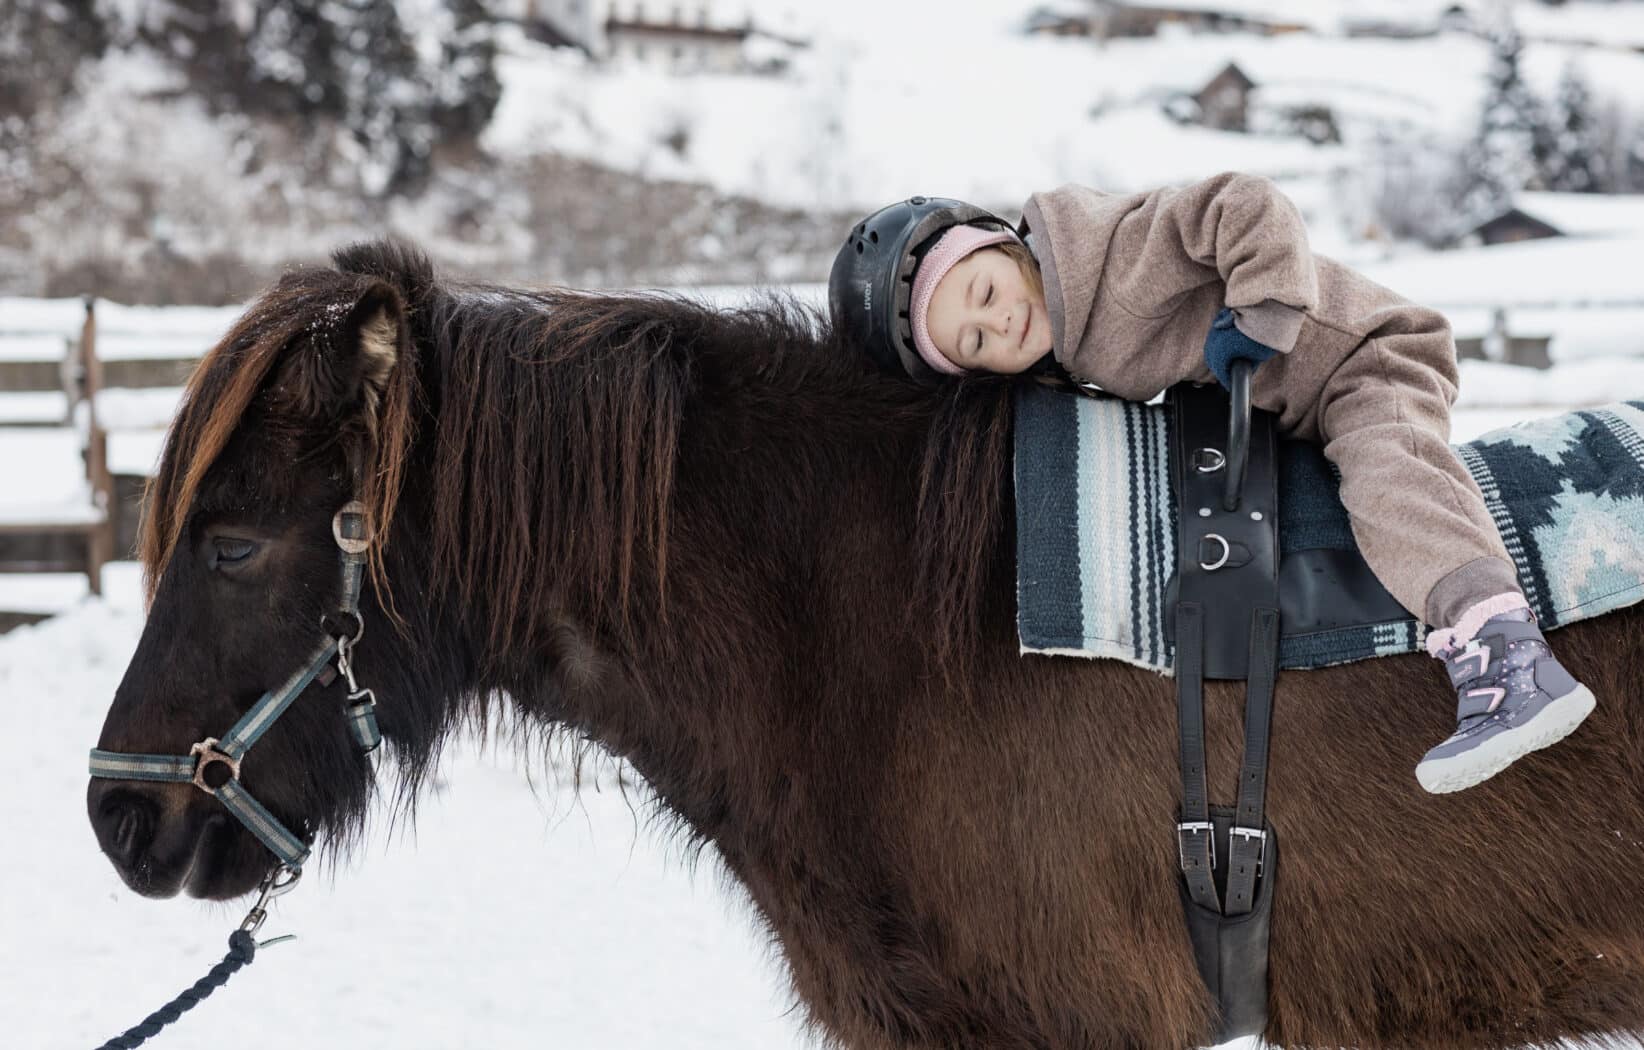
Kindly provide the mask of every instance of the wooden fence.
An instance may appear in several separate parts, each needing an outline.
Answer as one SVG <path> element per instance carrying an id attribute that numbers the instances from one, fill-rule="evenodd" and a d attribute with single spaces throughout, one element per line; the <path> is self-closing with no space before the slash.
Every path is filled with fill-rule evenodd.
<path id="1" fill-rule="evenodd" d="M 78 331 L 64 332 L 60 323 L 0 333 L 0 440 L 11 459 L 32 455 L 48 459 L 37 470 L 52 473 L 50 492 L 41 500 L 31 492 L 9 493 L 0 506 L 0 573 L 84 573 L 88 592 L 101 595 L 108 561 L 132 558 L 142 511 L 142 496 L 179 390 L 215 336 L 208 325 L 171 334 L 151 327 L 143 331 L 99 330 L 98 301 L 87 297 Z M 9 598 L 0 604 L 0 630 L 44 618 L 55 610 Z M 72 470 L 74 479 L 59 477 Z"/>

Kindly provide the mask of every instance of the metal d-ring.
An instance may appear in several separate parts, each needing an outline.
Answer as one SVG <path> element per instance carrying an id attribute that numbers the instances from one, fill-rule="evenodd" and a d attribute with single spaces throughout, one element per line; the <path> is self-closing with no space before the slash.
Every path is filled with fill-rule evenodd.
<path id="1" fill-rule="evenodd" d="M 1208 572 L 1217 570 L 1224 566 L 1230 558 L 1231 548 L 1229 542 L 1219 534 L 1210 533 L 1201 538 L 1201 543 L 1205 540 L 1213 540 L 1219 542 L 1222 546 L 1222 552 L 1219 558 L 1212 564 L 1206 564 L 1201 557 L 1199 564 L 1200 569 Z"/>
<path id="2" fill-rule="evenodd" d="M 1193 465 L 1196 472 L 1202 474 L 1209 474 L 1217 472 L 1225 466 L 1226 456 L 1218 449 L 1206 447 L 1195 450 L 1192 457 Z"/>

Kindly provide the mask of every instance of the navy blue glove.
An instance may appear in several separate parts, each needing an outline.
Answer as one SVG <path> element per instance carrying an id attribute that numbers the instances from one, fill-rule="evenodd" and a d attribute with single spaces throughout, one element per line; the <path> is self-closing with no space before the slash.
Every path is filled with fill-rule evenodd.
<path id="1" fill-rule="evenodd" d="M 1275 355 L 1277 351 L 1248 337 L 1236 327 L 1234 311 L 1224 307 L 1216 316 L 1206 339 L 1204 354 L 1206 363 L 1224 389 L 1230 386 L 1229 374 L 1232 362 L 1238 359 L 1247 359 L 1258 365 Z"/>

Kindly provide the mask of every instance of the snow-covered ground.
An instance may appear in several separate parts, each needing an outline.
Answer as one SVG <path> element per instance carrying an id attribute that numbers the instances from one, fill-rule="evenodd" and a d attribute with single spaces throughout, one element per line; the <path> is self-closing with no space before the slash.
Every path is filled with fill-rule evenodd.
<path id="1" fill-rule="evenodd" d="M 226 1031 L 246 1050 L 400 1047 L 763 1048 L 807 1046 L 777 966 L 740 893 L 727 885 L 710 851 L 694 873 L 639 817 L 644 789 L 632 788 L 632 808 L 607 774 L 575 798 L 546 765 L 465 740 L 453 749 L 412 833 L 379 831 L 368 849 L 341 867 L 312 863 L 297 891 L 279 901 L 262 936 L 295 933 L 299 940 L 271 948 L 155 1043 L 176 1050 L 220 1048 Z M 93 1046 L 136 1023 L 219 960 L 245 906 L 144 900 L 125 889 L 96 846 L 85 812 L 85 760 L 142 627 L 136 575 L 128 564 L 111 571 L 110 595 L 43 624 L 0 637 L 0 761 L 11 771 L 0 799 L 0 823 L 13 843 L 0 867 L 0 1010 L 7 1018 L 6 1046 L 44 1048 Z"/>

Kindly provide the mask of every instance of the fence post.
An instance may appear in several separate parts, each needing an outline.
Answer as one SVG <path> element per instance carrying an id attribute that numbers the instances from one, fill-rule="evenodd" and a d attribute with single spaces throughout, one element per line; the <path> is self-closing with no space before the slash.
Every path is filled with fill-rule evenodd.
<path id="1" fill-rule="evenodd" d="M 87 535 L 87 571 L 90 593 L 102 595 L 102 568 L 114 555 L 115 505 L 112 476 L 107 463 L 107 434 L 98 421 L 97 400 L 102 378 L 101 363 L 96 351 L 95 297 L 87 294 L 84 298 L 85 316 L 80 342 L 80 361 L 83 379 L 83 395 L 86 405 L 87 430 L 85 454 L 88 480 L 91 486 L 94 504 L 102 511 L 102 519 Z"/>

